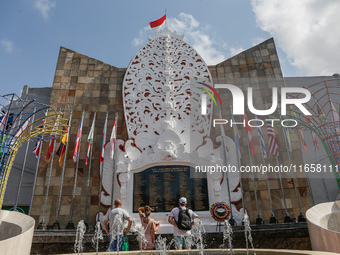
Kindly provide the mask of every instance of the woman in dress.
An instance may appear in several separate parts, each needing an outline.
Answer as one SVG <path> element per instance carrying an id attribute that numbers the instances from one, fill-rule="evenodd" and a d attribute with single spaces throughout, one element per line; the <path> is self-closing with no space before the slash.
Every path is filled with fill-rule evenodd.
<path id="1" fill-rule="evenodd" d="M 141 220 L 142 225 L 145 231 L 145 237 L 147 241 L 147 243 L 143 243 L 141 242 L 139 243 L 140 249 L 147 250 L 151 250 L 154 248 L 155 234 L 155 220 L 150 218 L 151 211 L 153 211 L 153 209 L 151 207 L 147 206 L 144 207 L 140 207 L 138 210 L 139 215 Z"/>

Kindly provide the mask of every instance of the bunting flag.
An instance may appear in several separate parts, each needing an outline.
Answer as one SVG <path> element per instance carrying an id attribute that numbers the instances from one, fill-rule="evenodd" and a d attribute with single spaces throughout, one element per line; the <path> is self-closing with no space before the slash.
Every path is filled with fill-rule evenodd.
<path id="1" fill-rule="evenodd" d="M 103 132 L 102 139 L 101 148 L 100 163 L 104 161 L 105 148 L 106 140 L 107 124 L 108 114 L 106 114 L 106 118 L 105 120 Z"/>
<path id="2" fill-rule="evenodd" d="M 267 132 L 269 143 L 269 153 L 270 153 L 276 156 L 279 156 L 279 144 L 271 121 L 267 121 Z M 269 117 L 268 118 L 269 120 Z"/>
<path id="3" fill-rule="evenodd" d="M 62 139 L 61 143 L 56 153 L 59 157 L 59 166 L 62 167 L 63 162 L 65 154 L 66 146 L 68 135 L 68 128 L 70 127 L 67 127 L 66 132 L 63 136 Z"/>
<path id="4" fill-rule="evenodd" d="M 0 122 L 0 132 L 2 132 L 4 130 L 6 123 L 8 115 L 8 110 L 2 117 L 1 121 Z"/>
<path id="5" fill-rule="evenodd" d="M 248 139 L 249 147 L 250 145 L 251 155 L 254 155 L 255 151 L 253 144 L 252 137 L 252 130 L 248 123 L 248 119 L 246 115 L 247 114 L 244 114 L 246 126 L 245 128 L 248 135 L 247 134 Z"/>
<path id="6" fill-rule="evenodd" d="M 21 126 L 15 135 L 16 137 L 20 137 L 20 136 L 22 137 L 26 135 L 27 135 L 27 134 L 30 130 L 31 129 L 27 128 L 31 120 L 31 117 L 25 121 Z"/>
<path id="7" fill-rule="evenodd" d="M 80 146 L 80 141 L 82 133 L 83 117 L 84 116 L 82 116 L 79 126 L 78 130 L 77 135 L 75 146 L 73 157 L 73 161 L 76 162 L 77 162 L 79 156 Z"/>
<path id="8" fill-rule="evenodd" d="M 319 148 L 319 147 L 316 134 L 315 133 L 313 130 L 310 130 L 312 135 L 313 141 L 315 145 L 317 148 L 318 150 Z M 311 116 L 308 116 L 307 114 L 306 118 L 306 122 L 309 124 L 311 124 Z"/>
<path id="9" fill-rule="evenodd" d="M 322 110 L 318 102 L 316 102 L 317 109 L 318 115 L 318 116 L 321 120 L 323 122 L 327 121 L 326 120 L 326 116 Z"/>
<path id="10" fill-rule="evenodd" d="M 49 146 L 48 149 L 46 156 L 46 160 L 49 160 L 50 159 L 52 154 L 55 141 L 55 139 L 53 135 L 50 140 Z"/>
<path id="11" fill-rule="evenodd" d="M 156 33 L 158 33 L 163 26 L 164 26 L 166 18 L 166 15 L 164 15 L 164 16 L 156 20 L 149 23 L 152 30 Z"/>
<path id="12" fill-rule="evenodd" d="M 87 153 L 86 160 L 85 164 L 88 165 L 88 160 L 90 156 L 90 150 L 93 143 L 94 134 L 95 120 L 95 114 L 93 120 L 92 124 L 87 140 L 88 144 Z"/>
<path id="13" fill-rule="evenodd" d="M 307 150 L 307 146 L 305 141 L 303 131 L 301 127 L 302 126 L 297 125 L 299 126 L 296 127 L 298 131 L 298 134 L 301 145 L 303 145 L 304 150 Z"/>
<path id="14" fill-rule="evenodd" d="M 260 126 L 258 119 L 258 118 L 255 114 L 255 116 L 257 123 L 258 128 L 257 128 L 260 140 L 260 142 L 263 158 L 266 159 L 267 157 L 267 152 L 263 136 Z"/>
<path id="15" fill-rule="evenodd" d="M 235 121 L 233 116 L 232 114 L 233 128 L 233 132 L 235 140 L 236 148 L 237 146 L 237 152 L 240 159 L 241 157 L 241 152 L 239 142 L 239 137 L 237 128 L 235 124 L 234 125 Z"/>
<path id="16" fill-rule="evenodd" d="M 331 104 L 332 113 L 333 121 L 335 122 L 334 124 L 336 132 L 339 133 L 339 128 L 340 130 L 339 123 L 339 116 L 338 112 L 337 112 L 335 107 L 332 101 L 330 102 Z"/>
<path id="17" fill-rule="evenodd" d="M 116 136 L 117 130 L 117 124 L 118 114 L 116 114 L 115 118 L 114 123 L 111 134 L 110 141 L 112 144 L 111 159 L 115 158 L 114 157 L 115 147 Z"/>

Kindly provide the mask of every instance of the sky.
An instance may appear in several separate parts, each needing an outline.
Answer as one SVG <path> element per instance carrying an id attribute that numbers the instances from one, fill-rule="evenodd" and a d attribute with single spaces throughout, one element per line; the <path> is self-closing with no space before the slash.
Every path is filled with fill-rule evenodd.
<path id="1" fill-rule="evenodd" d="M 209 65 L 214 65 L 269 38 L 274 37 L 282 68 L 285 77 L 331 75 L 340 72 L 340 52 L 338 48 L 340 44 L 339 22 L 340 1 L 336 0 L 190 0 L 127 0 L 123 1 L 111 0 L 14 0 L 10 1 L 0 1 L 0 95 L 11 93 L 21 94 L 22 87 L 27 84 L 31 87 L 52 87 L 60 46 L 62 46 L 117 67 L 127 67 L 130 61 L 153 33 L 148 23 L 159 18 L 167 12 L 167 24 L 170 29 L 186 36 L 185 40 L 195 48 Z"/>

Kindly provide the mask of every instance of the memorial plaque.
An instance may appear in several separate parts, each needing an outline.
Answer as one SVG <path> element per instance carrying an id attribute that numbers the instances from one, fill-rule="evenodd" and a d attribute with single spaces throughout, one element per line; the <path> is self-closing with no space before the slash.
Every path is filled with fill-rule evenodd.
<path id="1" fill-rule="evenodd" d="M 178 201 L 180 197 L 186 197 L 188 201 L 187 207 L 195 211 L 200 211 L 209 210 L 207 179 L 205 178 L 190 178 L 190 170 L 195 171 L 188 166 L 156 166 L 134 174 L 133 212 L 138 212 L 138 207 L 148 205 L 153 208 L 157 212 L 169 212 L 173 208 L 178 206 Z"/>

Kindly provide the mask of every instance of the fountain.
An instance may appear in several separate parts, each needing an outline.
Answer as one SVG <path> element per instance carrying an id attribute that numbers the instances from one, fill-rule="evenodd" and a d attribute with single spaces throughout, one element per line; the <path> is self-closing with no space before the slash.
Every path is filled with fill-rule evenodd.
<path id="1" fill-rule="evenodd" d="M 76 232 L 76 238 L 74 246 L 74 249 L 75 253 L 79 254 L 79 253 L 83 254 L 83 247 L 84 235 L 86 231 L 86 225 L 85 225 L 83 220 L 79 221 Z"/>
<path id="2" fill-rule="evenodd" d="M 95 245 L 96 254 L 98 254 L 99 248 L 99 241 L 102 241 L 104 239 L 103 236 L 102 230 L 101 227 L 101 223 L 98 221 L 95 226 L 95 233 L 92 239 L 92 243 L 94 247 Z"/>

